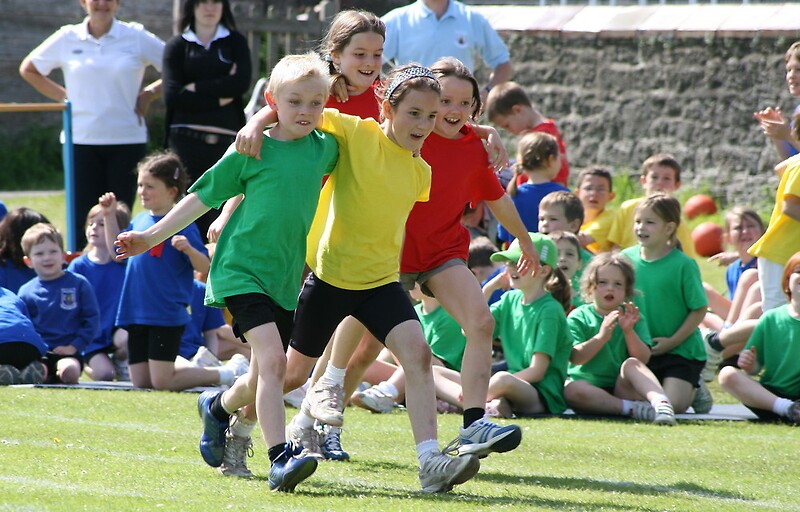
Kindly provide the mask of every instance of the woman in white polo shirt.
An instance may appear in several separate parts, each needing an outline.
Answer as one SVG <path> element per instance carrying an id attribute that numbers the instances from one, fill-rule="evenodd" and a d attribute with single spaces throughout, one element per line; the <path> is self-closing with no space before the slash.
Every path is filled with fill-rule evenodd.
<path id="1" fill-rule="evenodd" d="M 160 79 L 141 89 L 145 69 L 149 66 L 161 71 L 164 42 L 138 24 L 118 21 L 115 16 L 121 0 L 79 0 L 88 15 L 80 24 L 63 26 L 30 53 L 20 64 L 20 75 L 43 95 L 60 102 L 68 98 L 72 105 L 76 179 L 75 186 L 76 199 L 75 226 L 68 226 L 76 235 L 79 248 L 84 244 L 83 223 L 89 210 L 103 193 L 111 191 L 121 200 L 132 206 L 136 189 L 134 172 L 136 165 L 146 154 L 147 129 L 143 117 L 150 103 L 160 95 L 161 86 Z M 56 68 L 62 68 L 65 87 L 47 77 Z"/>

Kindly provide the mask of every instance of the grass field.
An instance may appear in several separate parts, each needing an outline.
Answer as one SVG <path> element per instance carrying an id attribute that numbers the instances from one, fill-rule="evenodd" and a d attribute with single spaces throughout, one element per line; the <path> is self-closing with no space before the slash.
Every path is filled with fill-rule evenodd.
<path id="1" fill-rule="evenodd" d="M 452 511 L 479 510 L 692 511 L 798 511 L 800 491 L 800 430 L 791 427 L 730 421 L 681 421 L 673 429 L 628 421 L 561 419 L 516 419 L 524 431 L 523 442 L 516 451 L 484 458 L 479 476 L 445 495 L 425 495 L 419 491 L 414 450 L 406 414 L 374 415 L 358 409 L 349 408 L 342 440 L 353 458 L 350 462 L 325 462 L 293 495 L 270 493 L 266 479 L 268 464 L 263 441 L 255 430 L 255 455 L 248 463 L 257 478 L 248 481 L 221 476 L 203 463 L 196 450 L 201 427 L 196 412 L 196 393 L 0 388 L 0 511 L 204 511 L 213 510 Z M 439 415 L 441 445 L 456 434 L 460 415 Z"/>

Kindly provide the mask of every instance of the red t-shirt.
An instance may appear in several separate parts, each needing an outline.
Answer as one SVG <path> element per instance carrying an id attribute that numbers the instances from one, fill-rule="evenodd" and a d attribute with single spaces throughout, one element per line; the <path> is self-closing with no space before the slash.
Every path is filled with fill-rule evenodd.
<path id="1" fill-rule="evenodd" d="M 470 127 L 466 126 L 461 131 L 464 137 L 457 139 L 447 139 L 433 133 L 426 139 L 421 152 L 422 158 L 431 166 L 432 180 L 429 202 L 416 203 L 407 219 L 405 237 L 401 261 L 401 272 L 420 272 L 430 270 L 453 258 L 467 259 L 470 237 L 468 230 L 460 222 L 466 203 L 476 203 L 484 200 L 493 201 L 502 197 L 505 191 L 491 168 L 486 151 L 481 140 Z"/>
<path id="2" fill-rule="evenodd" d="M 569 169 L 569 163 L 566 154 L 566 146 L 560 133 L 552 119 L 547 119 L 546 121 L 532 128 L 528 133 L 533 132 L 543 132 L 554 136 L 557 140 L 561 157 L 561 166 L 559 171 L 552 181 L 568 187 Z M 517 176 L 517 185 L 527 182 L 527 177 L 524 173 Z"/>
<path id="3" fill-rule="evenodd" d="M 375 95 L 375 82 L 373 85 L 363 93 L 357 96 L 350 96 L 346 102 L 339 102 L 332 94 L 329 98 L 325 106 L 327 108 L 334 108 L 342 113 L 357 116 L 363 119 L 371 118 L 379 121 L 380 112 L 379 103 Z"/>

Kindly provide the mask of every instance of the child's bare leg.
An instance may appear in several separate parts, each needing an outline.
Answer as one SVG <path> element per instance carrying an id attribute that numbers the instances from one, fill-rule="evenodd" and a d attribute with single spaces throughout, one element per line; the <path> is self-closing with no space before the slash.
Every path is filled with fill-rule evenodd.
<path id="1" fill-rule="evenodd" d="M 249 345 L 243 343 L 238 340 L 233 333 L 232 327 L 226 324 L 217 329 L 217 346 L 216 351 L 208 347 L 220 360 L 227 360 L 235 354 L 241 354 L 250 359 L 251 357 L 251 351 Z"/>
<path id="2" fill-rule="evenodd" d="M 663 382 L 662 386 L 673 407 L 675 413 L 682 413 L 686 411 L 691 404 L 694 396 L 694 386 L 690 383 L 684 380 L 672 377 L 666 377 Z"/>
<path id="3" fill-rule="evenodd" d="M 437 398 L 455 406 L 462 407 L 462 394 L 461 377 L 460 373 L 442 366 L 433 366 L 434 380 Z"/>
<path id="4" fill-rule="evenodd" d="M 133 386 L 141 388 L 153 388 L 151 381 L 148 361 L 143 362 L 129 365 L 129 375 Z"/>
<path id="5" fill-rule="evenodd" d="M 731 366 L 720 369 L 718 380 L 723 389 L 747 406 L 753 407 L 766 410 L 771 410 L 774 403 L 778 397 L 769 391 L 749 376 L 743 371 Z"/>
<path id="6" fill-rule="evenodd" d="M 564 396 L 567 403 L 571 408 L 577 412 L 587 414 L 599 414 L 618 415 L 622 414 L 623 407 L 623 403 L 621 399 L 596 386 L 584 380 L 576 380 L 568 383 L 564 389 Z"/>
<path id="7" fill-rule="evenodd" d="M 56 364 L 56 373 L 61 382 L 68 384 L 74 384 L 78 382 L 81 372 L 80 364 L 77 359 L 70 357 L 66 357 L 59 360 Z"/>
<path id="8" fill-rule="evenodd" d="M 722 355 L 723 359 L 735 356 L 743 349 L 759 320 L 751 319 L 740 321 L 719 333 L 719 338 L 720 342 L 724 348 Z"/>
<path id="9" fill-rule="evenodd" d="M 760 301 L 760 288 L 758 285 L 758 274 L 756 269 L 748 269 L 742 273 L 737 285 L 726 320 L 728 324 L 732 324 L 739 320 L 742 312 L 749 304 Z"/>
<path id="10" fill-rule="evenodd" d="M 463 394 L 463 406 L 465 410 L 465 426 L 472 422 L 467 423 L 466 414 L 469 409 L 479 409 L 483 411 L 485 406 L 491 367 L 491 351 L 494 320 L 487 306 L 486 301 L 474 276 L 466 266 L 458 265 L 446 269 L 434 275 L 425 283 L 435 295 L 440 303 L 463 328 L 467 341 L 462 363 L 462 373 L 470 377 L 462 380 Z M 477 419 L 483 416 L 482 411 L 480 415 Z"/>
<path id="11" fill-rule="evenodd" d="M 644 398 L 652 404 L 667 397 L 664 390 L 658 380 L 652 372 L 644 363 L 634 358 L 630 358 L 622 363 L 620 374 L 622 387 L 628 387 L 637 394 L 630 398 L 637 399 Z M 629 396 L 623 396 L 623 398 L 629 398 Z"/>
<path id="12" fill-rule="evenodd" d="M 359 344 L 351 358 L 347 366 L 347 371 L 345 379 L 345 396 L 348 397 L 353 395 L 361 382 L 365 380 L 371 383 L 376 384 L 391 377 L 397 367 L 381 361 L 377 361 L 378 356 L 384 347 L 372 334 L 365 330 Z"/>
<path id="13" fill-rule="evenodd" d="M 490 380 L 487 401 L 489 401 L 500 398 L 505 398 L 510 402 L 514 411 L 521 414 L 537 414 L 546 412 L 546 408 L 537 390 L 529 383 L 524 381 L 505 371 L 494 373 Z"/>
<path id="14" fill-rule="evenodd" d="M 709 309 L 718 316 L 725 319 L 728 315 L 731 307 L 731 301 L 724 297 L 709 284 L 705 282 L 702 282 L 707 297 Z"/>
<path id="15" fill-rule="evenodd" d="M 112 341 L 115 348 L 115 359 L 118 361 L 123 361 L 128 359 L 128 331 L 120 328 L 115 330 L 112 336 Z"/>
<path id="16" fill-rule="evenodd" d="M 113 363 L 107 354 L 101 352 L 96 354 L 89 360 L 84 368 L 84 370 L 89 377 L 96 381 L 109 381 L 113 380 L 115 373 Z"/>
<path id="17" fill-rule="evenodd" d="M 406 405 L 411 423 L 415 443 L 437 439 L 436 408 L 435 395 L 431 365 L 431 353 L 418 321 L 408 320 L 394 327 L 389 333 L 386 340 L 386 345 L 396 356 L 407 373 L 407 392 Z"/>

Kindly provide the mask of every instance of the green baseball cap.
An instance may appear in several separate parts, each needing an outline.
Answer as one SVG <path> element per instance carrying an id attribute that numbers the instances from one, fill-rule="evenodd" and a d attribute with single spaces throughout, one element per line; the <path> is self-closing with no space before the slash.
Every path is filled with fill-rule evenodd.
<path id="1" fill-rule="evenodd" d="M 546 235 L 538 233 L 529 233 L 530 238 L 539 255 L 539 260 L 542 265 L 547 265 L 554 269 L 557 266 L 558 258 L 558 252 L 555 243 Z M 490 260 L 496 262 L 506 262 L 517 263 L 522 255 L 519 242 L 516 238 L 505 251 L 497 252 L 491 255 Z"/>

